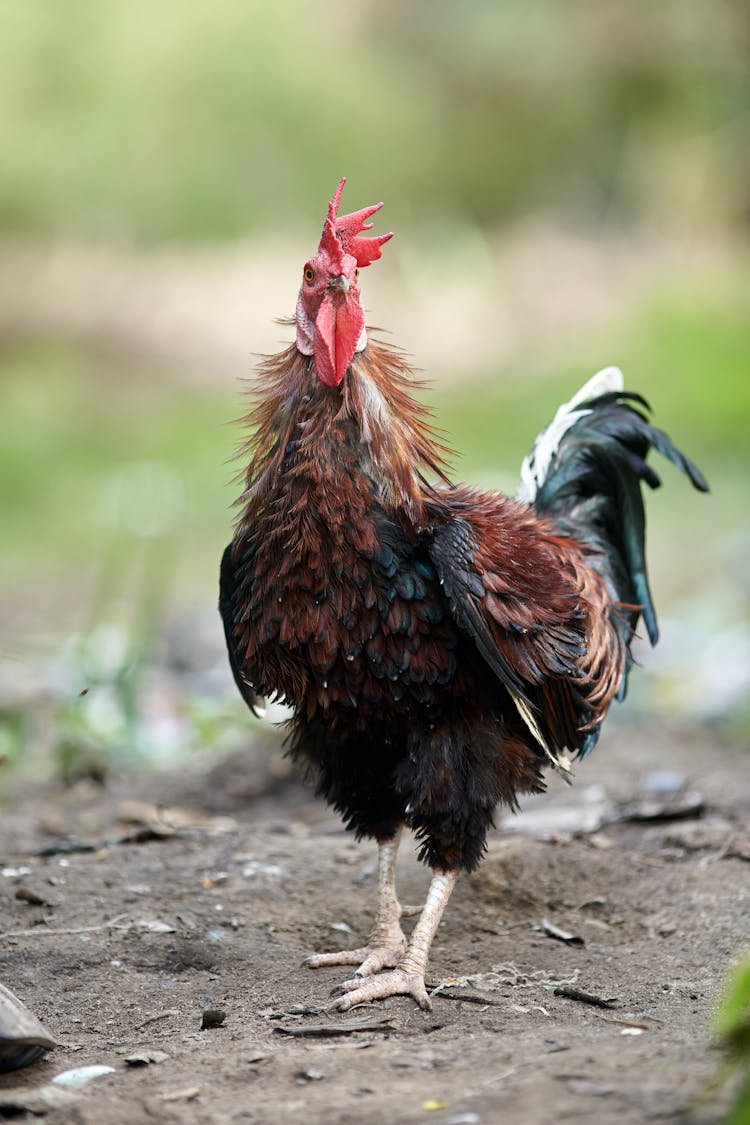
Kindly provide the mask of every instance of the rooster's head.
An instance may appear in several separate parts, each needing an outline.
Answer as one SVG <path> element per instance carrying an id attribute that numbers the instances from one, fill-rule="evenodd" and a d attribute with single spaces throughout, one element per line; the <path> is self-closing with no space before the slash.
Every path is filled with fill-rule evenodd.
<path id="1" fill-rule="evenodd" d="M 330 203 L 317 253 L 303 266 L 303 278 L 296 309 L 297 345 L 300 352 L 314 357 L 316 373 L 323 383 L 332 387 L 340 385 L 356 352 L 364 349 L 366 342 L 364 311 L 360 301 L 359 270 L 381 257 L 381 245 L 392 237 L 391 233 L 379 236 L 359 237 L 361 232 L 371 229 L 373 224 L 366 221 L 383 206 L 379 203 L 344 216 L 336 215 L 345 182 L 342 178 Z"/>

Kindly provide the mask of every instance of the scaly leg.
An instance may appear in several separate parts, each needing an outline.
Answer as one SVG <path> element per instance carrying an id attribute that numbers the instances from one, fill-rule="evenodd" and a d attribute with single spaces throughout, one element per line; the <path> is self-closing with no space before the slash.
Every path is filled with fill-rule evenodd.
<path id="1" fill-rule="evenodd" d="M 425 974 L 430 948 L 446 905 L 458 877 L 458 871 L 440 872 L 435 871 L 424 907 L 412 934 L 405 952 L 395 968 L 391 971 L 364 981 L 358 978 L 359 974 L 353 979 L 343 983 L 342 990 L 347 994 L 334 1005 L 341 1011 L 345 1011 L 359 1004 L 396 995 L 411 995 L 424 1010 L 431 1010 L 431 1004 L 425 986 Z"/>
<path id="2" fill-rule="evenodd" d="M 376 917 L 365 947 L 334 953 L 312 955 L 304 963 L 312 968 L 336 965 L 359 965 L 355 977 L 362 978 L 378 972 L 383 968 L 396 966 L 406 947 L 406 940 L 400 925 L 401 907 L 398 901 L 395 888 L 395 863 L 401 832 L 400 828 L 393 837 L 379 843 L 378 862 L 378 899 Z"/>

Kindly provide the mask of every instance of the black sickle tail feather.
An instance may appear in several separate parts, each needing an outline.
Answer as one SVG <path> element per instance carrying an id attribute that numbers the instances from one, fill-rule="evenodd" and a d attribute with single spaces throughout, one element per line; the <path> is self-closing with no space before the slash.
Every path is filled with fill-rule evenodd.
<path id="1" fill-rule="evenodd" d="M 615 390 L 576 404 L 577 417 L 561 437 L 532 500 L 538 511 L 552 517 L 559 526 L 590 544 L 600 554 L 591 560 L 610 582 L 614 595 L 624 610 L 620 618 L 625 639 L 629 643 L 641 614 L 652 645 L 658 640 L 657 618 L 649 585 L 645 555 L 645 516 L 641 486 L 643 482 L 653 489 L 661 486 L 660 478 L 645 461 L 652 447 L 688 476 L 695 489 L 708 492 L 708 485 L 698 468 L 673 443 L 664 432 L 652 426 L 647 418 L 648 402 L 637 394 Z"/>

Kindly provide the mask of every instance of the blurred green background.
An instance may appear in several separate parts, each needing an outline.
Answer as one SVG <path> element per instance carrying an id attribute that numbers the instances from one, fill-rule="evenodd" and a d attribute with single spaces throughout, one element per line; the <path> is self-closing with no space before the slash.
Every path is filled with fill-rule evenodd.
<path id="1" fill-rule="evenodd" d="M 457 4 L 444 0 L 258 3 L 244 0 L 40 4 L 0 0 L 0 477 L 3 547 L 0 562 L 0 757 L 77 768 L 79 761 L 168 761 L 192 747 L 221 746 L 241 736 L 247 722 L 227 677 L 215 607 L 217 561 L 230 533 L 238 429 L 226 424 L 243 412 L 240 380 L 253 372 L 254 356 L 290 338 L 273 318 L 293 312 L 300 267 L 317 242 L 326 203 L 344 173 L 348 210 L 383 198 L 379 227 L 398 234 L 363 282 L 371 321 L 388 329 L 433 383 L 427 395 L 458 453 L 456 474 L 514 491 L 520 459 L 558 405 L 598 368 L 615 362 L 652 403 L 658 421 L 701 464 L 714 490 L 699 497 L 666 465 L 664 491 L 649 498 L 651 553 L 664 642 L 634 686 L 631 714 L 655 710 L 745 738 L 747 723 L 750 370 L 750 13 L 741 0 L 667 0 L 651 5 L 584 0 Z"/>

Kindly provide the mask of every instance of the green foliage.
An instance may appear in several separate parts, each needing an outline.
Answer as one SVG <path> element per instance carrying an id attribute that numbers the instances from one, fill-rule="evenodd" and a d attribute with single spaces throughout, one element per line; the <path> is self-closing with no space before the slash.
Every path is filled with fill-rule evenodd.
<path id="1" fill-rule="evenodd" d="M 750 1063 L 750 958 L 747 958 L 737 966 L 729 981 L 725 994 L 715 1016 L 715 1031 L 727 1052 L 733 1056 L 737 1055 Z"/>
<path id="2" fill-rule="evenodd" d="M 642 297 L 633 315 L 619 326 L 607 328 L 605 339 L 592 333 L 584 340 L 575 340 L 543 362 L 533 357 L 526 369 L 518 365 L 510 372 L 478 377 L 476 387 L 435 388 L 433 399 L 456 448 L 464 452 L 471 468 L 505 465 L 515 474 L 517 464 L 528 451 L 530 437 L 548 423 L 552 406 L 569 398 L 592 373 L 613 361 L 623 368 L 627 387 L 644 391 L 654 410 L 653 422 L 664 427 L 693 458 L 705 464 L 709 476 L 743 476 L 750 465 L 747 435 L 750 424 L 750 285 L 744 276 L 739 283 L 734 276 L 712 278 L 707 285 L 664 287 Z"/>
<path id="3" fill-rule="evenodd" d="M 246 740 L 249 720 L 241 700 L 194 696 L 187 699 L 184 685 L 155 663 L 154 638 L 162 623 L 161 613 L 142 604 L 142 620 L 127 627 L 96 626 L 85 635 L 70 637 L 59 656 L 60 689 L 46 719 L 54 734 L 51 748 L 55 770 L 68 784 L 84 776 L 104 781 L 111 768 L 153 767 L 180 760 L 194 752 L 208 753 Z M 153 698 L 160 698 L 160 709 L 154 714 Z"/>
<path id="4" fill-rule="evenodd" d="M 668 0 L 657 5 L 627 5 L 591 0 L 459 4 L 373 0 L 344 8 L 334 0 L 262 2 L 258 0 L 173 0 L 156 5 L 142 0 L 66 0 L 65 4 L 6 0 L 0 6 L 0 229 L 156 240 L 230 237 L 283 224 L 328 194 L 342 172 L 367 185 L 413 220 L 440 217 L 491 225 L 524 212 L 552 209 L 585 222 L 639 218 L 745 222 L 748 212 L 748 116 L 750 77 L 743 51 L 744 17 L 740 0 Z"/>
<path id="5" fill-rule="evenodd" d="M 38 597 L 47 600 L 50 579 L 59 586 L 104 583 L 102 596 L 128 574 L 137 579 L 144 566 L 155 573 L 161 560 L 169 564 L 171 584 L 179 586 L 207 566 L 213 579 L 219 550 L 228 533 L 233 490 L 226 486 L 235 470 L 226 463 L 237 438 L 226 422 L 238 413 L 238 398 L 230 388 L 222 393 L 210 384 L 177 388 L 167 379 L 155 379 L 152 372 L 135 371 L 121 363 L 59 344 L 30 342 L 8 350 L 0 360 L 3 438 L 0 448 L 0 495 L 5 539 L 0 575 L 6 584 L 14 578 L 42 582 Z"/>
<path id="6" fill-rule="evenodd" d="M 746 957 L 736 968 L 730 978 L 724 995 L 714 1017 L 714 1029 L 726 1061 L 717 1078 L 719 1082 L 726 1081 L 732 1073 L 737 1084 L 733 1106 L 725 1120 L 725 1125 L 750 1125 L 750 957 Z"/>
<path id="7" fill-rule="evenodd" d="M 22 750 L 28 741 L 28 731 L 30 723 L 30 715 L 23 705 L 6 706 L 0 712 L 0 767 L 16 762 Z"/>

